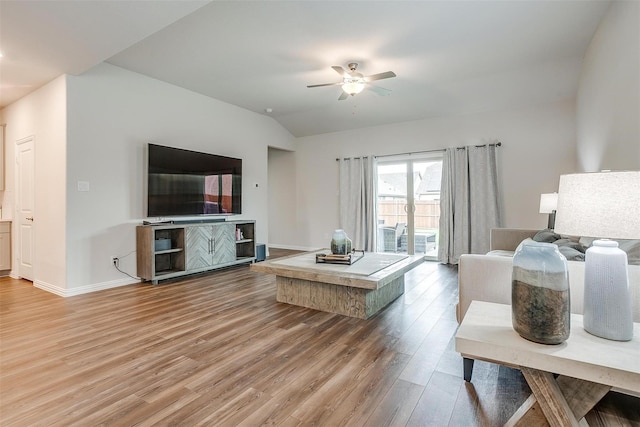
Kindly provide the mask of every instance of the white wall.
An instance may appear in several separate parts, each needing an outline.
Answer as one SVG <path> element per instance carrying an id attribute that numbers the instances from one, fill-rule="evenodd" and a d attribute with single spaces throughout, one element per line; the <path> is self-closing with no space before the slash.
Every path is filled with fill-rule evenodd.
<path id="1" fill-rule="evenodd" d="M 295 236 L 273 236 L 276 240 L 269 243 L 313 248 L 326 247 L 331 232 L 339 226 L 337 197 L 338 185 L 336 157 L 349 157 L 363 155 L 385 155 L 483 143 L 496 139 L 502 142 L 501 153 L 501 174 L 505 199 L 505 227 L 545 228 L 548 216 L 538 213 L 540 194 L 556 191 L 560 174 L 575 171 L 575 103 L 571 100 L 561 102 L 525 109 L 440 118 L 300 138 L 296 139 L 297 197 L 297 232 Z"/>
<path id="2" fill-rule="evenodd" d="M 619 170 L 640 170 L 640 1 L 614 1 L 601 23 L 586 53 L 580 79 L 577 100 L 577 154 L 580 171 L 596 171 L 604 169 Z"/>
<path id="3" fill-rule="evenodd" d="M 110 256 L 120 256 L 122 269 L 135 276 L 135 227 L 144 219 L 143 180 L 143 150 L 148 142 L 243 158 L 243 214 L 233 219 L 256 219 L 257 240 L 267 242 L 268 175 L 268 146 L 293 150 L 293 136 L 270 117 L 258 114 L 107 64 L 102 64 L 80 76 L 64 76 L 4 109 L 1 116 L 7 124 L 7 159 L 13 159 L 15 140 L 34 135 L 36 143 L 36 213 L 37 235 L 35 261 L 36 285 L 55 293 L 66 296 L 127 284 L 136 281 L 113 269 Z M 13 204 L 15 185 L 13 161 L 7 161 L 7 187 L 2 195 L 5 206 Z M 89 182 L 90 192 L 77 191 L 79 181 Z"/>
<path id="4" fill-rule="evenodd" d="M 34 177 L 35 197 L 34 219 L 35 239 L 32 257 L 34 266 L 34 285 L 46 289 L 53 289 L 66 282 L 66 232 L 65 217 L 67 213 L 65 180 L 66 176 L 66 78 L 62 76 L 7 107 L 3 111 L 3 119 L 6 124 L 5 137 L 5 190 L 3 194 L 3 218 L 16 219 L 16 165 L 15 161 L 16 141 L 29 137 L 34 137 L 35 157 L 35 166 Z M 12 276 L 16 276 L 16 268 L 18 264 L 19 251 L 17 226 L 14 220 L 12 230 Z"/>
<path id="5" fill-rule="evenodd" d="M 145 216 L 143 194 L 144 162 L 144 148 L 148 142 L 235 157 L 243 158 L 243 213 L 233 219 L 255 219 L 258 241 L 267 241 L 267 146 L 292 148 L 293 137 L 272 118 L 251 112 L 196 93 L 107 64 L 102 64 L 82 75 L 68 79 L 68 99 L 69 111 L 67 187 L 68 191 L 67 240 L 67 294 L 82 291 L 86 288 L 107 287 L 130 281 L 111 266 L 110 258 L 114 255 L 121 257 L 121 268 L 135 276 L 135 228 Z M 91 190 L 87 192 L 77 192 L 77 181 L 89 181 Z"/>

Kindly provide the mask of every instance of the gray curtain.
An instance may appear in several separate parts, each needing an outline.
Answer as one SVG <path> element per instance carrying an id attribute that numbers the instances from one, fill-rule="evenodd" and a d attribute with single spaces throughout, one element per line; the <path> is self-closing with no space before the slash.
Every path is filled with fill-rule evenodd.
<path id="1" fill-rule="evenodd" d="M 482 254 L 489 251 L 490 229 L 502 227 L 502 207 L 497 168 L 497 147 L 495 143 L 482 146 L 472 146 L 446 149 L 443 161 L 441 192 L 441 207 L 438 261 L 449 264 L 457 264 L 461 254 L 472 253 Z"/>
<path id="2" fill-rule="evenodd" d="M 368 157 L 339 159 L 339 195 L 340 227 L 344 230 L 352 241 L 352 248 L 360 250 L 375 251 L 376 214 L 375 191 L 375 159 L 372 155 Z"/>

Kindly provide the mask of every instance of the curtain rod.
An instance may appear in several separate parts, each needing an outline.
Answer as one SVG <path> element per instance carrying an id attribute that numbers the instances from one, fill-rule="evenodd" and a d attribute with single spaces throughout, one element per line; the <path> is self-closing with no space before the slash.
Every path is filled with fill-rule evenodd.
<path id="1" fill-rule="evenodd" d="M 427 150 L 415 152 L 409 152 L 393 154 L 385 155 L 381 155 L 375 156 L 376 158 L 387 157 L 391 157 L 408 155 L 421 154 L 437 152 L 443 152 L 446 150 L 442 149 L 434 149 L 432 150 Z"/>
<path id="2" fill-rule="evenodd" d="M 357 157 L 348 157 L 342 158 L 342 160 L 361 159 L 361 158 L 364 159 L 368 158 L 368 156 L 359 156 Z M 336 158 L 336 162 L 337 161 L 341 160 L 341 158 Z"/>
<path id="3" fill-rule="evenodd" d="M 499 147 L 503 144 L 501 142 L 498 142 L 494 143 L 485 144 L 477 145 L 473 146 L 478 148 L 480 148 L 478 147 L 493 146 Z M 462 146 L 464 147 L 457 147 L 457 149 L 463 149 L 468 147 L 466 146 Z"/>
<path id="4" fill-rule="evenodd" d="M 446 149 L 432 149 L 434 150 L 429 150 L 414 152 L 399 153 L 397 154 L 384 155 L 374 156 L 377 158 L 386 157 L 390 157 L 408 155 L 421 154 L 425 153 L 442 152 L 446 151 Z M 484 144 L 480 145 L 476 145 L 473 147 L 495 146 L 499 147 L 502 145 L 501 141 L 496 143 Z M 467 146 L 464 146 L 460 147 L 456 147 L 456 149 L 463 149 L 467 148 Z"/>
<path id="5" fill-rule="evenodd" d="M 374 156 L 375 158 L 400 156 L 409 155 L 438 152 L 443 152 L 447 149 L 432 149 L 434 150 L 429 150 L 414 152 L 397 153 L 397 154 L 382 155 Z M 478 148 L 488 146 L 494 146 L 499 147 L 503 144 L 500 142 L 495 142 L 497 143 L 484 144 L 472 146 Z M 366 158 L 369 156 L 364 156 L 360 157 L 346 157 L 342 160 L 358 159 L 362 158 Z M 456 149 L 464 149 L 470 146 L 463 146 L 461 147 L 456 147 Z M 340 158 L 336 158 L 336 162 L 340 160 Z"/>

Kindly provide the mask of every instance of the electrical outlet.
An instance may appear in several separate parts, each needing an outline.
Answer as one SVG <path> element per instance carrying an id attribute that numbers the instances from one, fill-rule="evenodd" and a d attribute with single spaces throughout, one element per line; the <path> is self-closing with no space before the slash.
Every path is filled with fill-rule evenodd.
<path id="1" fill-rule="evenodd" d="M 111 259 L 112 263 L 116 268 L 119 267 L 119 258 L 114 256 L 112 256 Z"/>

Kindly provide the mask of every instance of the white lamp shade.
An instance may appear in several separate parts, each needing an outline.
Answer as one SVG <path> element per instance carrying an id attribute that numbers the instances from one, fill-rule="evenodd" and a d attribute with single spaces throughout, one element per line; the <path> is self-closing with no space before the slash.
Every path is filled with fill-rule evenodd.
<path id="1" fill-rule="evenodd" d="M 551 213 L 556 211 L 557 205 L 558 193 L 548 193 L 546 194 L 541 194 L 540 200 L 539 213 Z"/>
<path id="2" fill-rule="evenodd" d="M 556 233 L 573 236 L 618 239 L 640 239 L 640 171 L 627 171 L 625 172 L 612 172 L 590 173 L 564 175 L 560 177 L 555 228 Z"/>

